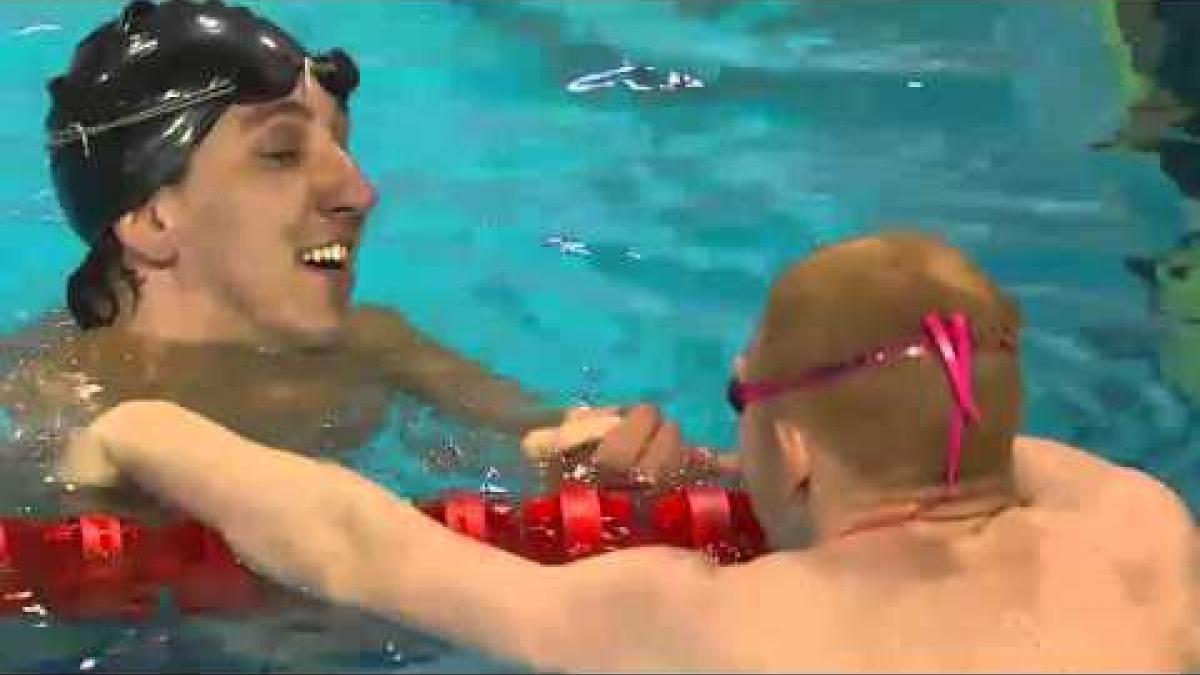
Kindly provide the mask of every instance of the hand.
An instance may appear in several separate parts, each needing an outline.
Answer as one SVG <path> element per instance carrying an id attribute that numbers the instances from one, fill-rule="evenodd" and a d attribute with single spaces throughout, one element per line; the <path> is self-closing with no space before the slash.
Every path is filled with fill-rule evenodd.
<path id="1" fill-rule="evenodd" d="M 109 456 L 101 428 L 106 418 L 102 416 L 84 428 L 76 431 L 71 436 L 57 464 L 55 472 L 60 483 L 69 491 L 77 487 L 113 487 L 119 483 L 119 471 Z"/>
<path id="2" fill-rule="evenodd" d="M 641 405 L 630 408 L 623 416 L 617 408 L 578 408 L 568 412 L 561 426 L 536 430 L 525 437 L 523 446 L 530 457 L 545 464 L 556 463 L 562 474 L 574 474 L 581 470 L 592 473 L 604 484 L 649 486 L 675 483 L 683 480 L 705 477 L 711 478 L 736 469 L 736 459 L 718 455 L 710 450 L 684 444 L 678 424 L 664 419 L 656 406 Z"/>
<path id="3" fill-rule="evenodd" d="M 595 448 L 586 459 L 594 466 L 601 480 L 607 484 L 631 483 L 645 485 L 672 482 L 680 476 L 687 461 L 688 448 L 684 444 L 678 424 L 663 417 L 657 406 L 643 404 L 631 407 L 620 423 L 601 438 Z"/>
<path id="4" fill-rule="evenodd" d="M 527 457 L 536 461 L 544 461 L 556 458 L 569 450 L 597 441 L 622 424 L 623 420 L 619 407 L 592 408 L 588 407 L 578 407 L 567 410 L 562 422 L 558 427 L 542 427 L 529 432 L 522 439 L 521 446 Z"/>
<path id="5" fill-rule="evenodd" d="M 65 486 L 111 488 L 121 482 L 122 467 L 128 455 L 145 446 L 149 431 L 167 430 L 172 435 L 177 435 L 188 414 L 182 407 L 170 402 L 145 400 L 124 402 L 106 410 L 85 427 L 74 432 L 63 451 L 56 466 L 57 477 Z"/>

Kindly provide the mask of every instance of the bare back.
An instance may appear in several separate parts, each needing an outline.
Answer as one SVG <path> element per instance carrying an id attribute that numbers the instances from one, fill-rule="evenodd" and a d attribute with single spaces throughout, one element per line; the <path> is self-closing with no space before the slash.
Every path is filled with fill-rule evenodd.
<path id="1" fill-rule="evenodd" d="M 1113 467 L 1109 484 L 1087 509 L 1034 506 L 1015 507 L 975 524 L 976 531 L 962 530 L 961 525 L 921 523 L 866 532 L 801 553 L 774 555 L 733 575 L 744 592 L 729 595 L 731 606 L 721 619 L 728 644 L 742 645 L 730 664 L 759 670 L 979 672 L 984 671 L 1182 672 L 1185 668 L 1192 624 L 1190 562 L 1193 533 L 1190 518 L 1174 495 L 1150 479 Z"/>

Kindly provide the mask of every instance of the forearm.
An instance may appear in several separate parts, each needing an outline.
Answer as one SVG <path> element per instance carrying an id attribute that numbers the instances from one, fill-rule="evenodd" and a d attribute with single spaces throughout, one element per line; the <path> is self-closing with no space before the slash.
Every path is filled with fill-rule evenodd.
<path id="1" fill-rule="evenodd" d="M 123 477 L 220 532 L 247 565 L 269 577 L 338 603 L 357 606 L 502 656 L 526 659 L 540 650 L 528 641 L 551 639 L 560 622 L 555 611 L 530 600 L 530 594 L 554 593 L 553 571 L 474 542 L 439 525 L 394 495 L 349 470 L 252 443 L 209 421 L 170 403 L 133 403 L 124 406 L 102 422 L 98 431 L 111 461 Z"/>
<path id="2" fill-rule="evenodd" d="M 555 426 L 561 423 L 564 411 L 556 406 L 550 405 L 541 397 L 527 390 L 514 380 L 500 375 L 465 357 L 448 351 L 431 343 L 426 343 L 416 363 L 417 367 L 409 373 L 410 381 L 423 395 L 440 408 L 470 423 L 519 437 L 536 428 Z"/>
<path id="3" fill-rule="evenodd" d="M 219 531 L 243 561 L 265 575 L 337 603 L 356 606 L 492 654 L 547 669 L 645 669 L 689 665 L 708 636 L 693 620 L 697 607 L 721 606 L 715 593 L 717 571 L 701 557 L 686 552 L 661 549 L 621 552 L 566 566 L 541 566 L 451 532 L 386 490 L 345 468 L 256 444 L 172 403 L 126 403 L 92 425 L 100 445 L 119 474 Z"/>
<path id="4" fill-rule="evenodd" d="M 104 458 L 123 482 L 133 483 L 160 501 L 222 531 L 252 566 L 277 579 L 306 585 L 323 574 L 322 553 L 337 545 L 329 540 L 331 528 L 321 527 L 308 537 L 306 524 L 320 513 L 322 519 L 338 518 L 338 484 L 327 479 L 336 468 L 258 444 L 175 404 L 163 402 L 133 402 L 120 405 L 98 419 L 91 429 Z"/>
<path id="5" fill-rule="evenodd" d="M 548 404 L 513 381 L 487 371 L 477 365 L 467 361 L 443 363 L 436 367 L 429 363 L 411 382 L 421 395 L 442 410 L 469 423 L 519 438 L 537 428 L 556 426 L 562 422 L 565 410 Z"/>
<path id="6" fill-rule="evenodd" d="M 561 420 L 563 411 L 547 403 L 512 379 L 504 377 L 465 356 L 445 347 L 394 315 L 374 313 L 375 320 L 386 322 L 388 343 L 380 348 L 389 372 L 396 385 L 425 399 L 439 408 L 469 423 L 505 433 L 520 436 L 535 428 L 557 425 Z"/>

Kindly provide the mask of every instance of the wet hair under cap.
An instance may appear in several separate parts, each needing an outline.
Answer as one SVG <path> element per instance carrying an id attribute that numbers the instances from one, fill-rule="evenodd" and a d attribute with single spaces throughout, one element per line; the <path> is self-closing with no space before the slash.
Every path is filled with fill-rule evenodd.
<path id="1" fill-rule="evenodd" d="M 113 284 L 120 277 L 137 289 L 132 273 L 120 263 L 121 248 L 110 228 L 124 214 L 146 203 L 161 187 L 181 181 L 191 154 L 230 105 L 273 101 L 289 94 L 307 67 L 343 109 L 358 83 L 357 66 L 341 49 L 313 57 L 279 27 L 244 8 L 228 6 L 218 0 L 203 2 L 168 0 L 159 4 L 137 0 L 126 5 L 119 17 L 100 26 L 79 44 L 68 71 L 47 83 L 52 104 L 46 120 L 52 179 L 61 205 L 73 230 L 91 247 L 87 258 L 68 282 L 68 306 L 81 328 L 108 325 L 116 318 L 117 300 Z"/>

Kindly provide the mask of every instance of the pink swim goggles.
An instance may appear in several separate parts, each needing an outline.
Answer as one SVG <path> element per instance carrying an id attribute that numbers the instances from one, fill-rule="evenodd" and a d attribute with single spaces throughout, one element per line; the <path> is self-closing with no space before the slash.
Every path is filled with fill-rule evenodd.
<path id="1" fill-rule="evenodd" d="M 938 356 L 947 375 L 955 403 L 950 425 L 945 477 L 946 485 L 957 485 L 961 461 L 963 434 L 967 425 L 980 422 L 981 414 L 975 398 L 973 386 L 973 348 L 977 343 L 977 337 L 973 339 L 969 318 L 960 312 L 944 318 L 933 312 L 923 317 L 923 335 L 919 338 L 896 346 L 878 348 L 840 363 L 811 368 L 797 376 L 771 381 L 747 382 L 730 381 L 727 393 L 730 405 L 738 415 L 751 403 L 759 402 L 793 391 L 826 384 L 860 370 L 909 358 L 921 358 L 932 352 Z M 999 347 L 1012 352 L 1016 346 L 1012 339 L 1004 339 Z"/>

